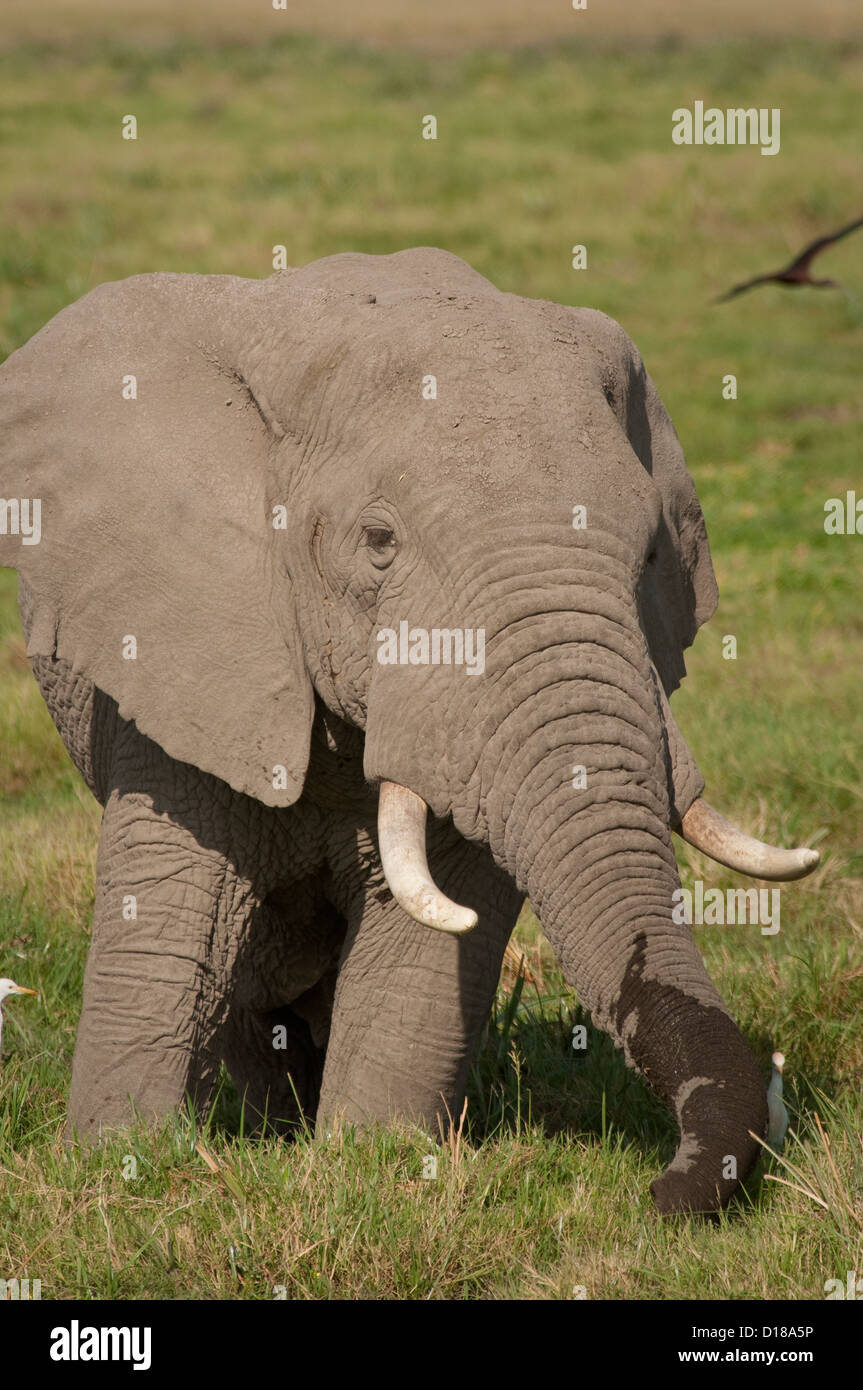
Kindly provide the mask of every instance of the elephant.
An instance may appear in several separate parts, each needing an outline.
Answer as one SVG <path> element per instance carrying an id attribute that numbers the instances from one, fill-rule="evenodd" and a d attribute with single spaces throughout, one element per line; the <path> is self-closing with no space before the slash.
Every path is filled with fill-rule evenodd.
<path id="1" fill-rule="evenodd" d="M 683 654 L 718 602 L 704 518 L 673 425 L 631 339 L 603 312 L 505 294 L 453 253 L 422 247 L 388 255 L 338 254 L 261 279 L 157 272 L 101 285 L 60 312 L 0 369 L 0 413 L 6 517 L 0 562 L 19 570 L 19 602 L 32 670 L 64 744 L 103 809 L 94 916 L 69 1096 L 70 1129 L 79 1136 L 208 1101 L 223 1062 L 252 1114 L 289 1131 L 300 1122 L 370 1124 L 402 1118 L 429 1129 L 461 1106 L 471 1062 L 494 999 L 504 952 L 525 897 L 531 901 L 570 988 L 677 1118 L 680 1147 L 651 1190 L 659 1212 L 710 1212 L 725 1204 L 756 1162 L 768 1120 L 764 1077 L 672 906 L 679 885 L 672 831 L 724 864 L 766 879 L 795 879 L 816 866 L 817 851 L 764 846 L 715 812 L 668 701 L 685 674 Z"/>

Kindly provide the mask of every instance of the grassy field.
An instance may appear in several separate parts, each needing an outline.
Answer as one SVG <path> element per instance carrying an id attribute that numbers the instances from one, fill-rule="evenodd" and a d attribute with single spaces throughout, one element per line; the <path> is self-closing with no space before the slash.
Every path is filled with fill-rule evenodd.
<path id="1" fill-rule="evenodd" d="M 752 830 L 779 841 L 818 843 L 825 861 L 814 877 L 783 890 L 781 933 L 765 938 L 754 928 L 695 928 L 709 969 L 765 1067 L 774 1045 L 786 1052 L 793 1134 L 769 1181 L 756 1181 L 719 1223 L 657 1221 L 646 1190 L 675 1147 L 671 1119 L 593 1029 L 584 1056 L 570 1049 L 570 1029 L 581 1017 L 528 910 L 518 928 L 529 979 L 505 972 L 461 1132 L 437 1152 L 438 1178 L 422 1179 L 427 1143 L 407 1131 L 283 1143 L 246 1141 L 229 1084 L 211 1115 L 122 1138 L 83 1154 L 60 1142 L 93 896 L 98 809 L 68 761 L 27 668 L 14 602 L 14 574 L 0 570 L 0 969 L 41 992 L 7 1004 L 0 1089 L 0 1276 L 41 1278 L 44 1298 L 272 1298 L 280 1285 L 290 1298 L 571 1298 L 577 1286 L 591 1298 L 822 1298 L 825 1280 L 863 1269 L 863 815 L 860 720 L 863 537 L 824 535 L 824 501 L 863 484 L 860 462 L 863 240 L 842 242 L 818 267 L 846 284 L 846 293 L 765 289 L 721 307 L 710 300 L 734 281 L 779 264 L 811 237 L 862 213 L 859 119 L 863 66 L 857 11 L 823 4 L 816 13 L 844 37 L 820 42 L 774 37 L 782 13 L 806 27 L 810 6 L 739 6 L 752 20 L 748 42 L 657 44 L 641 18 L 613 44 L 482 49 L 479 21 L 463 20 L 468 53 L 348 47 L 358 7 L 333 6 L 335 39 L 291 33 L 245 46 L 226 5 L 207 6 L 208 21 L 175 41 L 141 42 L 127 29 L 100 40 L 105 7 L 87 3 L 12 10 L 0 59 L 0 357 L 21 344 L 61 307 L 99 282 L 153 269 L 267 275 L 276 242 L 295 264 L 345 249 L 382 253 L 419 243 L 456 251 L 506 290 L 599 307 L 617 317 L 637 342 L 678 427 L 707 517 L 723 603 L 693 651 L 675 712 L 707 777 L 710 799 Z M 782 108 L 782 150 L 674 148 L 670 112 L 694 102 Z M 379 6 L 363 37 L 411 40 L 394 7 Z M 744 882 L 681 850 L 683 881 Z M 72 18 L 75 43 L 43 46 L 43 15 Z M 588 270 L 570 269 L 572 244 L 588 245 Z M 438 116 L 438 141 L 420 138 L 423 114 Z M 139 140 L 120 139 L 124 114 L 137 115 Z M 724 374 L 738 376 L 738 400 L 722 400 Z M 737 636 L 737 661 L 722 659 L 724 635 Z"/>

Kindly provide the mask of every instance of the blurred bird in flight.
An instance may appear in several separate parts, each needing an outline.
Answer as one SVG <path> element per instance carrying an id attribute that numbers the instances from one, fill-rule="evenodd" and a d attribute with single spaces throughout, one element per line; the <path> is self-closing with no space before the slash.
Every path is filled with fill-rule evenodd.
<path id="1" fill-rule="evenodd" d="M 863 225 L 863 218 L 859 218 L 832 234 L 819 237 L 805 248 L 795 259 L 782 269 L 775 272 L 759 275 L 737 285 L 716 300 L 717 303 L 725 302 L 759 285 L 773 282 L 792 286 L 807 285 L 818 287 L 842 288 L 838 282 L 830 279 L 816 279 L 811 276 L 811 264 L 814 258 L 825 249 Z"/>

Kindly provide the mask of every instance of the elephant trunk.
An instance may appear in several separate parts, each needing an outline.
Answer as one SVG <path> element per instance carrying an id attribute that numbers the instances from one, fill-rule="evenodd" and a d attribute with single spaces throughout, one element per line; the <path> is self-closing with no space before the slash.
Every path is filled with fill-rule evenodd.
<path id="1" fill-rule="evenodd" d="M 767 1132 L 766 1091 L 759 1067 L 707 974 L 687 923 L 674 921 L 675 893 L 680 885 L 670 834 L 676 806 L 684 815 L 701 790 L 701 779 L 675 726 L 666 721 L 667 706 L 643 639 L 622 606 L 615 610 L 606 599 L 606 612 L 595 617 L 588 642 L 581 638 L 582 616 L 560 615 L 555 621 L 554 646 L 542 662 L 520 660 L 519 646 L 532 640 L 523 623 L 512 631 L 509 706 L 500 728 L 506 736 L 508 755 L 501 756 L 501 734 L 488 741 L 495 757 L 481 759 L 476 779 L 486 834 L 495 857 L 530 899 L 570 984 L 594 1019 L 673 1111 L 680 1129 L 679 1150 L 652 1190 L 660 1211 L 711 1211 L 722 1205 L 754 1165 L 761 1150 L 756 1137 Z"/>
<path id="2" fill-rule="evenodd" d="M 530 898 L 561 963 L 566 979 L 597 1022 L 624 1051 L 626 1058 L 671 1108 L 680 1128 L 680 1144 L 672 1162 L 652 1188 L 660 1211 L 710 1211 L 722 1205 L 752 1168 L 761 1150 L 750 1132 L 763 1136 L 767 1125 L 766 1094 L 759 1067 L 706 972 L 687 924 L 674 922 L 673 895 L 679 883 L 667 827 L 642 786 L 601 787 L 579 809 L 565 806 L 570 790 L 549 797 L 555 758 L 537 766 L 513 813 L 535 827 L 515 854 L 515 878 Z M 557 758 L 558 786 L 570 766 Z"/>
<path id="3" fill-rule="evenodd" d="M 630 958 L 617 1007 L 616 1032 L 627 1039 L 627 1056 L 674 1112 L 681 1138 L 672 1162 L 652 1185 L 653 1198 L 660 1212 L 711 1211 L 723 1205 L 755 1165 L 761 1150 L 756 1136 L 765 1136 L 767 1123 L 766 1091 L 756 1060 L 719 998 L 713 1006 L 683 989 L 646 976 L 647 938 L 641 939 Z"/>
<path id="4" fill-rule="evenodd" d="M 756 1163 L 767 1124 L 766 1092 L 759 1068 L 706 972 L 687 924 L 674 921 L 675 892 L 680 886 L 671 839 L 672 828 L 695 829 L 708 853 L 740 850 L 741 840 L 702 833 L 712 814 L 700 799 L 704 783 L 671 714 L 634 610 L 627 576 L 585 550 L 579 595 L 570 572 L 545 571 L 530 590 L 500 565 L 485 582 L 496 602 L 486 619 L 486 674 L 482 683 L 430 668 L 396 666 L 378 676 L 379 691 L 390 686 L 390 705 L 370 699 L 365 753 L 367 776 L 382 783 L 380 820 L 382 857 L 394 896 L 418 920 L 450 930 L 469 926 L 464 911 L 441 896 L 429 879 L 423 847 L 424 797 L 436 815 L 450 815 L 463 836 L 487 843 L 497 863 L 532 901 L 571 988 L 677 1117 L 681 1138 L 675 1158 L 653 1187 L 661 1211 L 716 1210 Z M 396 693 L 414 717 L 395 722 L 384 718 Z M 445 717 L 429 718 L 432 693 L 446 694 Z"/>

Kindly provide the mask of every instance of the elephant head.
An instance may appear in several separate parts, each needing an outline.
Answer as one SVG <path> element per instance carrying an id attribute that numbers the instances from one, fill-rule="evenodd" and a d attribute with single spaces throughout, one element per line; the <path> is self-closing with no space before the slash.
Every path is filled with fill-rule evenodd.
<path id="1" fill-rule="evenodd" d="M 470 930 L 476 914 L 446 899 L 428 876 L 423 838 L 427 808 L 482 843 L 533 903 L 571 987 L 677 1115 L 681 1147 L 653 1190 L 661 1210 L 708 1209 L 725 1200 L 755 1160 L 767 1117 L 761 1072 L 706 973 L 687 926 L 674 922 L 674 829 L 719 861 L 763 877 L 794 878 L 815 866 L 817 853 L 763 847 L 726 822 L 701 799 L 703 781 L 667 703 L 684 673 L 683 652 L 717 603 L 705 525 L 674 429 L 633 344 L 604 314 L 503 294 L 455 256 L 426 248 L 384 257 L 343 254 L 257 282 L 227 276 L 145 275 L 98 288 L 51 321 L 0 373 L 0 415 L 6 435 L 4 490 L 42 503 L 40 544 L 2 534 L 0 559 L 19 568 L 31 592 L 30 656 L 60 656 L 117 702 L 120 713 L 169 753 L 274 808 L 302 798 L 316 701 L 365 733 L 365 779 L 380 788 L 379 852 L 393 896 L 427 929 Z"/>

